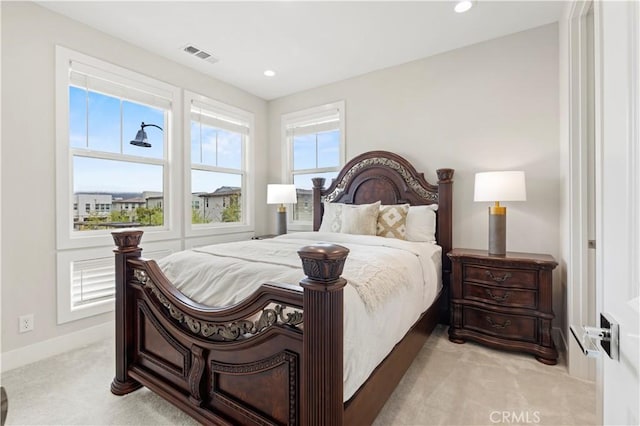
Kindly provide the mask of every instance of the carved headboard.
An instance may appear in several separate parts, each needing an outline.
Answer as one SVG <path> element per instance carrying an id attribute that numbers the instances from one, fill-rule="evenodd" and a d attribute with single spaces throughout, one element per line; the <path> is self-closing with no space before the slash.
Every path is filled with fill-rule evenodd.
<path id="1" fill-rule="evenodd" d="M 325 178 L 313 178 L 313 230 L 319 229 L 324 211 L 323 202 L 338 202 L 350 204 L 365 204 L 380 201 L 383 205 L 402 204 L 419 205 L 438 204 L 436 240 L 442 249 L 443 280 L 451 270 L 449 258 L 445 255 L 452 249 L 452 185 L 453 169 L 437 169 L 438 185 L 433 185 L 426 181 L 422 173 L 418 173 L 408 161 L 399 155 L 385 151 L 370 151 L 357 156 L 346 164 L 328 188 L 324 189 Z"/>

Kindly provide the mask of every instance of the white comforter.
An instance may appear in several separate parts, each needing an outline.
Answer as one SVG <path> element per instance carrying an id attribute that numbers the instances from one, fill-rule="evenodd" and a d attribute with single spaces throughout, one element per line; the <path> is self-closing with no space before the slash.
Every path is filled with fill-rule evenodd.
<path id="1" fill-rule="evenodd" d="M 265 240 L 219 244 L 176 253 L 158 261 L 164 273 L 179 290 L 193 300 L 211 306 L 228 306 L 239 302 L 249 296 L 264 282 L 298 283 L 304 276 L 297 251 L 300 247 L 320 242 L 336 243 L 351 249 L 342 275 L 348 282 L 344 294 L 344 401 L 350 398 L 435 298 L 441 286 L 441 247 L 430 243 L 419 243 L 379 237 L 330 233 L 302 232 Z"/>

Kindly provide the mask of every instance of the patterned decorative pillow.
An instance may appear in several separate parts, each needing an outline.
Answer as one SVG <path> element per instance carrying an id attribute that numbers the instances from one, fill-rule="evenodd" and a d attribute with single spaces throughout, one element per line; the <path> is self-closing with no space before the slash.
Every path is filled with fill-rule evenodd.
<path id="1" fill-rule="evenodd" d="M 327 203 L 323 203 L 324 207 L 324 211 L 322 221 L 318 232 L 332 232 L 337 233 L 341 232 L 342 228 L 342 211 L 344 204 L 342 203 Z"/>
<path id="2" fill-rule="evenodd" d="M 395 238 L 404 240 L 406 233 L 406 221 L 409 210 L 409 204 L 404 204 L 402 205 L 382 205 L 381 204 L 377 222 L 377 230 L 376 235 L 388 238 Z"/>
<path id="3" fill-rule="evenodd" d="M 342 210 L 343 217 L 342 220 L 342 233 L 362 235 L 376 235 L 377 220 L 380 208 L 380 201 L 371 204 L 353 205 L 345 204 Z"/>

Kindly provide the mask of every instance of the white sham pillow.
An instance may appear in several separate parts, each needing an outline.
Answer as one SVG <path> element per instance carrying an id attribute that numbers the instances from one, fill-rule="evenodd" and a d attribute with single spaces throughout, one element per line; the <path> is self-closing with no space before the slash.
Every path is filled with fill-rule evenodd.
<path id="1" fill-rule="evenodd" d="M 436 213 L 438 206 L 436 203 L 431 205 L 419 206 L 410 206 L 406 221 L 406 232 L 405 237 L 407 241 L 422 242 L 436 242 Z"/>
<path id="2" fill-rule="evenodd" d="M 378 216 L 380 208 L 380 202 L 375 202 L 377 203 L 356 205 L 345 204 L 342 209 L 342 226 L 341 233 L 355 234 L 358 235 L 376 235 Z"/>
<path id="3" fill-rule="evenodd" d="M 342 228 L 342 212 L 344 204 L 342 203 L 331 203 L 323 202 L 324 210 L 322 221 L 318 232 L 332 232 L 337 233 L 341 232 Z"/>

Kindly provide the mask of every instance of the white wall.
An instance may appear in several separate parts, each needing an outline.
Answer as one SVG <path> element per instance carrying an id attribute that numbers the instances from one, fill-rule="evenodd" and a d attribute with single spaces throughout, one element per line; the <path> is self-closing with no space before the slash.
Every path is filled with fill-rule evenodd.
<path id="1" fill-rule="evenodd" d="M 474 172 L 513 169 L 526 171 L 527 202 L 508 203 L 507 250 L 546 253 L 560 259 L 560 168 L 558 74 L 558 28 L 552 24 L 313 89 L 269 102 L 270 182 L 280 182 L 282 158 L 280 130 L 280 118 L 282 114 L 342 99 L 346 101 L 346 158 L 374 149 L 394 151 L 411 161 L 432 183 L 436 181 L 435 168 L 454 167 L 454 247 L 487 248 L 487 203 L 473 203 Z M 562 329 L 565 317 L 564 292 L 556 270 L 554 294 L 555 327 Z"/>
<path id="2" fill-rule="evenodd" d="M 266 133 L 267 105 L 264 100 L 224 83 L 119 40 L 31 3 L 2 2 L 2 158 L 1 162 L 2 244 L 2 348 L 4 352 L 99 325 L 113 318 L 109 313 L 61 325 L 56 325 L 56 309 L 55 216 L 42 213 L 55 211 L 55 114 L 54 105 L 55 87 L 55 44 L 64 46 L 254 113 L 255 117 L 256 177 L 257 206 L 266 205 L 263 189 L 266 185 L 266 160 L 267 152 Z M 18 315 L 35 313 L 35 331 L 18 335 Z M 256 230 L 261 233 L 267 226 L 263 214 L 256 214 Z"/>

